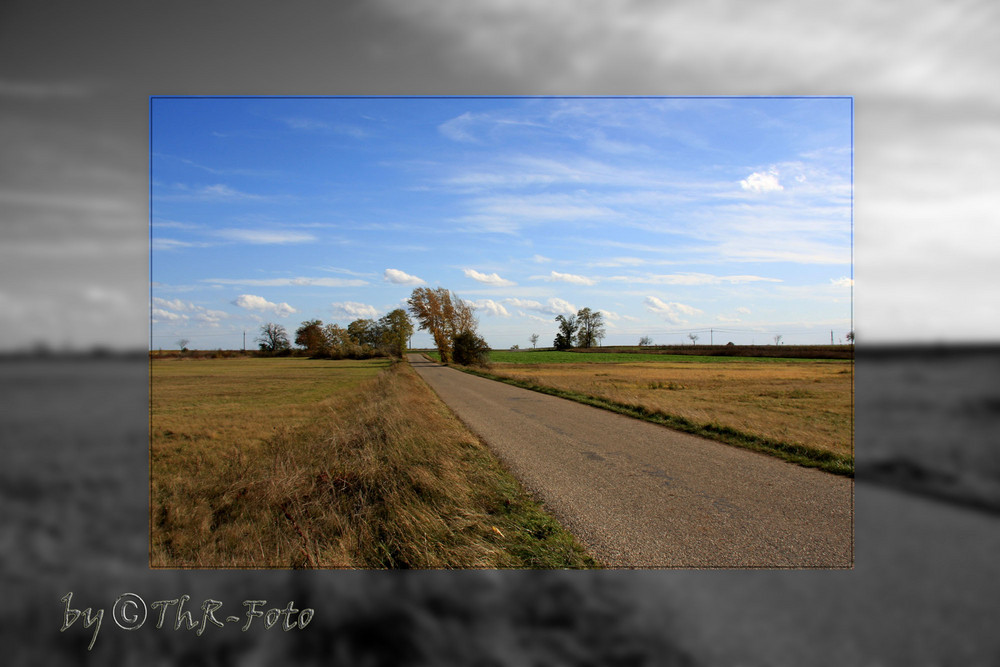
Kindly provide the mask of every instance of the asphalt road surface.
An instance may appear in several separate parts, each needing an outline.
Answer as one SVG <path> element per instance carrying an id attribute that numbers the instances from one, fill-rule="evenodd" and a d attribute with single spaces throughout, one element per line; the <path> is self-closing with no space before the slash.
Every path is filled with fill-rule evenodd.
<path id="1" fill-rule="evenodd" d="M 411 354 L 408 359 L 422 378 L 471 430 L 484 440 L 521 482 L 541 499 L 548 510 L 582 541 L 592 555 L 608 567 L 757 568 L 847 568 L 853 566 L 853 479 L 800 467 L 768 456 L 686 434 L 596 408 L 466 374 Z"/>

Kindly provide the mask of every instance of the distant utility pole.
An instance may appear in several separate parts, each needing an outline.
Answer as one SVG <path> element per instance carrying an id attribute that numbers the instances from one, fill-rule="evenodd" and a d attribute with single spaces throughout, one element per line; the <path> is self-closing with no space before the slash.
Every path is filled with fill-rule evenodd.
<path id="1" fill-rule="evenodd" d="M 712 329 L 710 329 L 710 345 L 714 345 L 714 330 Z"/>
<path id="2" fill-rule="evenodd" d="M 244 329 L 243 334 L 243 348 L 242 350 L 245 354 L 246 348 L 246 333 Z"/>
<path id="3" fill-rule="evenodd" d="M 832 329 L 831 332 L 831 345 L 834 345 L 834 334 Z"/>

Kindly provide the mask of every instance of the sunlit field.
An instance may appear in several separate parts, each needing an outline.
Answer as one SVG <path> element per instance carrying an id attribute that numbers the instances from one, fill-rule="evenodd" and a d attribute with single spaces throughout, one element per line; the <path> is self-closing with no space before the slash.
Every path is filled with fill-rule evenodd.
<path id="1" fill-rule="evenodd" d="M 154 463 L 174 453 L 197 451 L 204 455 L 211 451 L 225 451 L 235 446 L 245 447 L 260 442 L 272 434 L 276 428 L 293 428 L 309 421 L 330 408 L 331 402 L 388 366 L 388 360 L 314 360 L 303 358 L 237 358 L 239 359 L 155 360 L 150 363 L 151 389 L 151 438 Z"/>
<path id="2" fill-rule="evenodd" d="M 599 398 L 683 418 L 698 424 L 717 424 L 742 432 L 792 444 L 798 444 L 848 456 L 853 456 L 852 362 L 835 360 L 730 359 L 718 357 L 663 361 L 659 356 L 645 355 L 645 361 L 610 361 L 619 355 L 591 354 L 586 356 L 587 363 L 499 363 L 496 355 L 490 371 L 494 375 Z"/>
<path id="3" fill-rule="evenodd" d="M 154 361 L 151 366 L 151 563 L 153 567 L 266 568 L 557 568 L 597 566 L 570 535 L 537 505 L 480 441 L 451 414 L 408 365 L 384 360 L 342 361 L 280 358 Z"/>

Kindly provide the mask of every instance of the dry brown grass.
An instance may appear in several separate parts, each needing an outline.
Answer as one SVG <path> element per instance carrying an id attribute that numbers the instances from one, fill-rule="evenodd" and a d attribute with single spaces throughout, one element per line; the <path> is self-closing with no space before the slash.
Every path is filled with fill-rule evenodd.
<path id="1" fill-rule="evenodd" d="M 684 418 L 698 424 L 716 424 L 783 442 L 803 445 L 853 457 L 852 362 L 775 362 L 717 361 L 712 363 L 684 362 L 657 362 L 614 364 L 567 364 L 531 365 L 496 364 L 489 370 L 492 374 L 644 408 Z"/>
<path id="2" fill-rule="evenodd" d="M 322 410 L 306 409 L 297 426 L 268 427 L 260 416 L 249 423 L 249 431 L 266 437 L 240 446 L 216 447 L 210 437 L 199 447 L 154 438 L 153 448 L 167 451 L 165 457 L 154 455 L 151 564 L 155 567 L 323 567 L 330 568 L 577 567 L 594 565 L 566 532 L 540 511 L 486 448 L 457 421 L 407 364 L 397 364 L 375 377 L 321 401 Z M 221 433 L 219 440 L 228 439 L 228 431 L 202 425 L 193 430 Z M 274 401 L 276 416 L 293 411 L 281 401 Z M 188 453 L 172 457 L 178 448 Z"/>

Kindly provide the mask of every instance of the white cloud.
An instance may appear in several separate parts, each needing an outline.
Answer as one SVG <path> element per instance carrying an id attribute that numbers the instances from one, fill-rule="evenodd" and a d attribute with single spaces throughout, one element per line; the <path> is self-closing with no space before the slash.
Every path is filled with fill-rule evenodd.
<path id="1" fill-rule="evenodd" d="M 482 283 L 497 286 L 512 286 L 517 284 L 501 277 L 497 273 L 487 274 L 481 273 L 472 269 L 463 269 L 466 276 Z"/>
<path id="2" fill-rule="evenodd" d="M 152 300 L 153 305 L 177 311 L 193 310 L 197 307 L 193 303 L 183 301 L 179 299 L 168 300 L 160 297 L 153 297 Z"/>
<path id="3" fill-rule="evenodd" d="M 335 315 L 356 318 L 373 318 L 377 316 L 379 311 L 373 306 L 357 302 L 346 301 L 348 302 L 336 302 L 331 304 Z"/>
<path id="4" fill-rule="evenodd" d="M 553 261 L 549 258 L 539 254 L 535 254 L 532 258 L 532 261 L 536 263 L 547 263 Z"/>
<path id="5" fill-rule="evenodd" d="M 485 299 L 472 302 L 476 309 L 492 316 L 499 317 L 510 317 L 509 313 L 502 304 L 489 299 Z"/>
<path id="6" fill-rule="evenodd" d="M 169 322 L 175 322 L 187 320 L 190 318 L 186 315 L 172 312 L 159 308 L 153 308 L 151 312 L 152 319 L 154 323 Z"/>
<path id="7" fill-rule="evenodd" d="M 764 277 L 752 275 L 741 275 L 719 276 L 701 273 L 680 273 L 676 274 L 649 274 L 634 276 L 614 276 L 608 280 L 647 284 L 662 284 L 692 286 L 721 284 L 723 283 L 736 284 L 754 282 L 782 282 L 782 279 Z"/>
<path id="8" fill-rule="evenodd" d="M 245 294 L 237 297 L 232 303 L 237 306 L 249 310 L 264 312 L 271 312 L 280 317 L 285 317 L 298 311 L 288 304 L 283 302 L 279 304 L 273 303 L 260 296 Z"/>
<path id="9" fill-rule="evenodd" d="M 738 307 L 737 309 L 736 307 L 736 312 L 742 314 L 750 314 L 751 312 L 752 311 L 748 308 L 744 307 Z"/>
<path id="10" fill-rule="evenodd" d="M 754 172 L 745 179 L 740 181 L 741 187 L 745 190 L 755 192 L 767 192 L 784 190 L 778 179 L 779 175 L 777 169 L 772 167 L 768 172 Z"/>
<path id="11" fill-rule="evenodd" d="M 564 282 L 581 285 L 594 285 L 596 281 L 588 277 L 572 274 L 551 271 L 549 276 L 545 277 L 541 276 L 537 276 L 536 278 L 541 278 L 551 282 Z"/>
<path id="12" fill-rule="evenodd" d="M 311 234 L 300 232 L 241 229 L 224 229 L 216 232 L 217 236 L 235 241 L 253 244 L 282 244 L 301 243 L 315 241 L 316 237 Z"/>
<path id="13" fill-rule="evenodd" d="M 214 327 L 218 326 L 221 321 L 230 317 L 230 314 L 224 311 L 212 310 L 178 299 L 169 300 L 158 297 L 152 297 L 152 318 L 154 322 L 172 322 L 192 320 Z M 193 313 L 192 317 L 184 313 Z M 173 311 L 183 311 L 178 313 Z"/>
<path id="14" fill-rule="evenodd" d="M 384 275 L 384 280 L 391 283 L 400 284 L 420 285 L 425 283 L 425 281 L 418 277 L 411 275 L 399 270 L 390 268 L 385 270 Z"/>
<path id="15" fill-rule="evenodd" d="M 650 296 L 645 299 L 644 304 L 648 310 L 663 316 L 669 322 L 673 324 L 683 324 L 688 322 L 680 316 L 682 315 L 691 316 L 703 313 L 703 311 L 688 305 L 675 302 L 665 302 L 655 296 Z"/>
<path id="16" fill-rule="evenodd" d="M 577 313 L 577 308 L 565 300 L 557 298 L 550 298 L 547 302 L 547 311 L 555 315 L 563 314 L 570 315 Z"/>
<path id="17" fill-rule="evenodd" d="M 290 286 L 350 287 L 355 287 L 367 285 L 367 281 L 349 279 L 298 277 L 293 278 L 251 279 L 231 279 L 215 278 L 203 279 L 202 282 L 220 285 L 239 285 L 273 287 Z"/>
<path id="18" fill-rule="evenodd" d="M 231 316 L 229 314 L 223 311 L 204 309 L 199 308 L 197 313 L 194 317 L 195 320 L 213 327 L 219 326 L 220 321 Z"/>
<path id="19" fill-rule="evenodd" d="M 539 310 L 543 307 L 541 303 L 537 301 L 517 298 L 509 298 L 505 299 L 505 303 L 518 308 L 522 308 L 530 310 Z"/>
<path id="20" fill-rule="evenodd" d="M 515 298 L 508 298 L 503 301 L 511 306 L 524 309 L 552 315 L 567 314 L 574 314 L 578 311 L 571 303 L 559 298 L 551 298 L 544 304 L 537 301 Z"/>
<path id="21" fill-rule="evenodd" d="M 832 284 L 837 287 L 851 287 L 855 284 L 852 278 L 846 277 L 842 277 L 838 279 L 831 279 Z"/>

